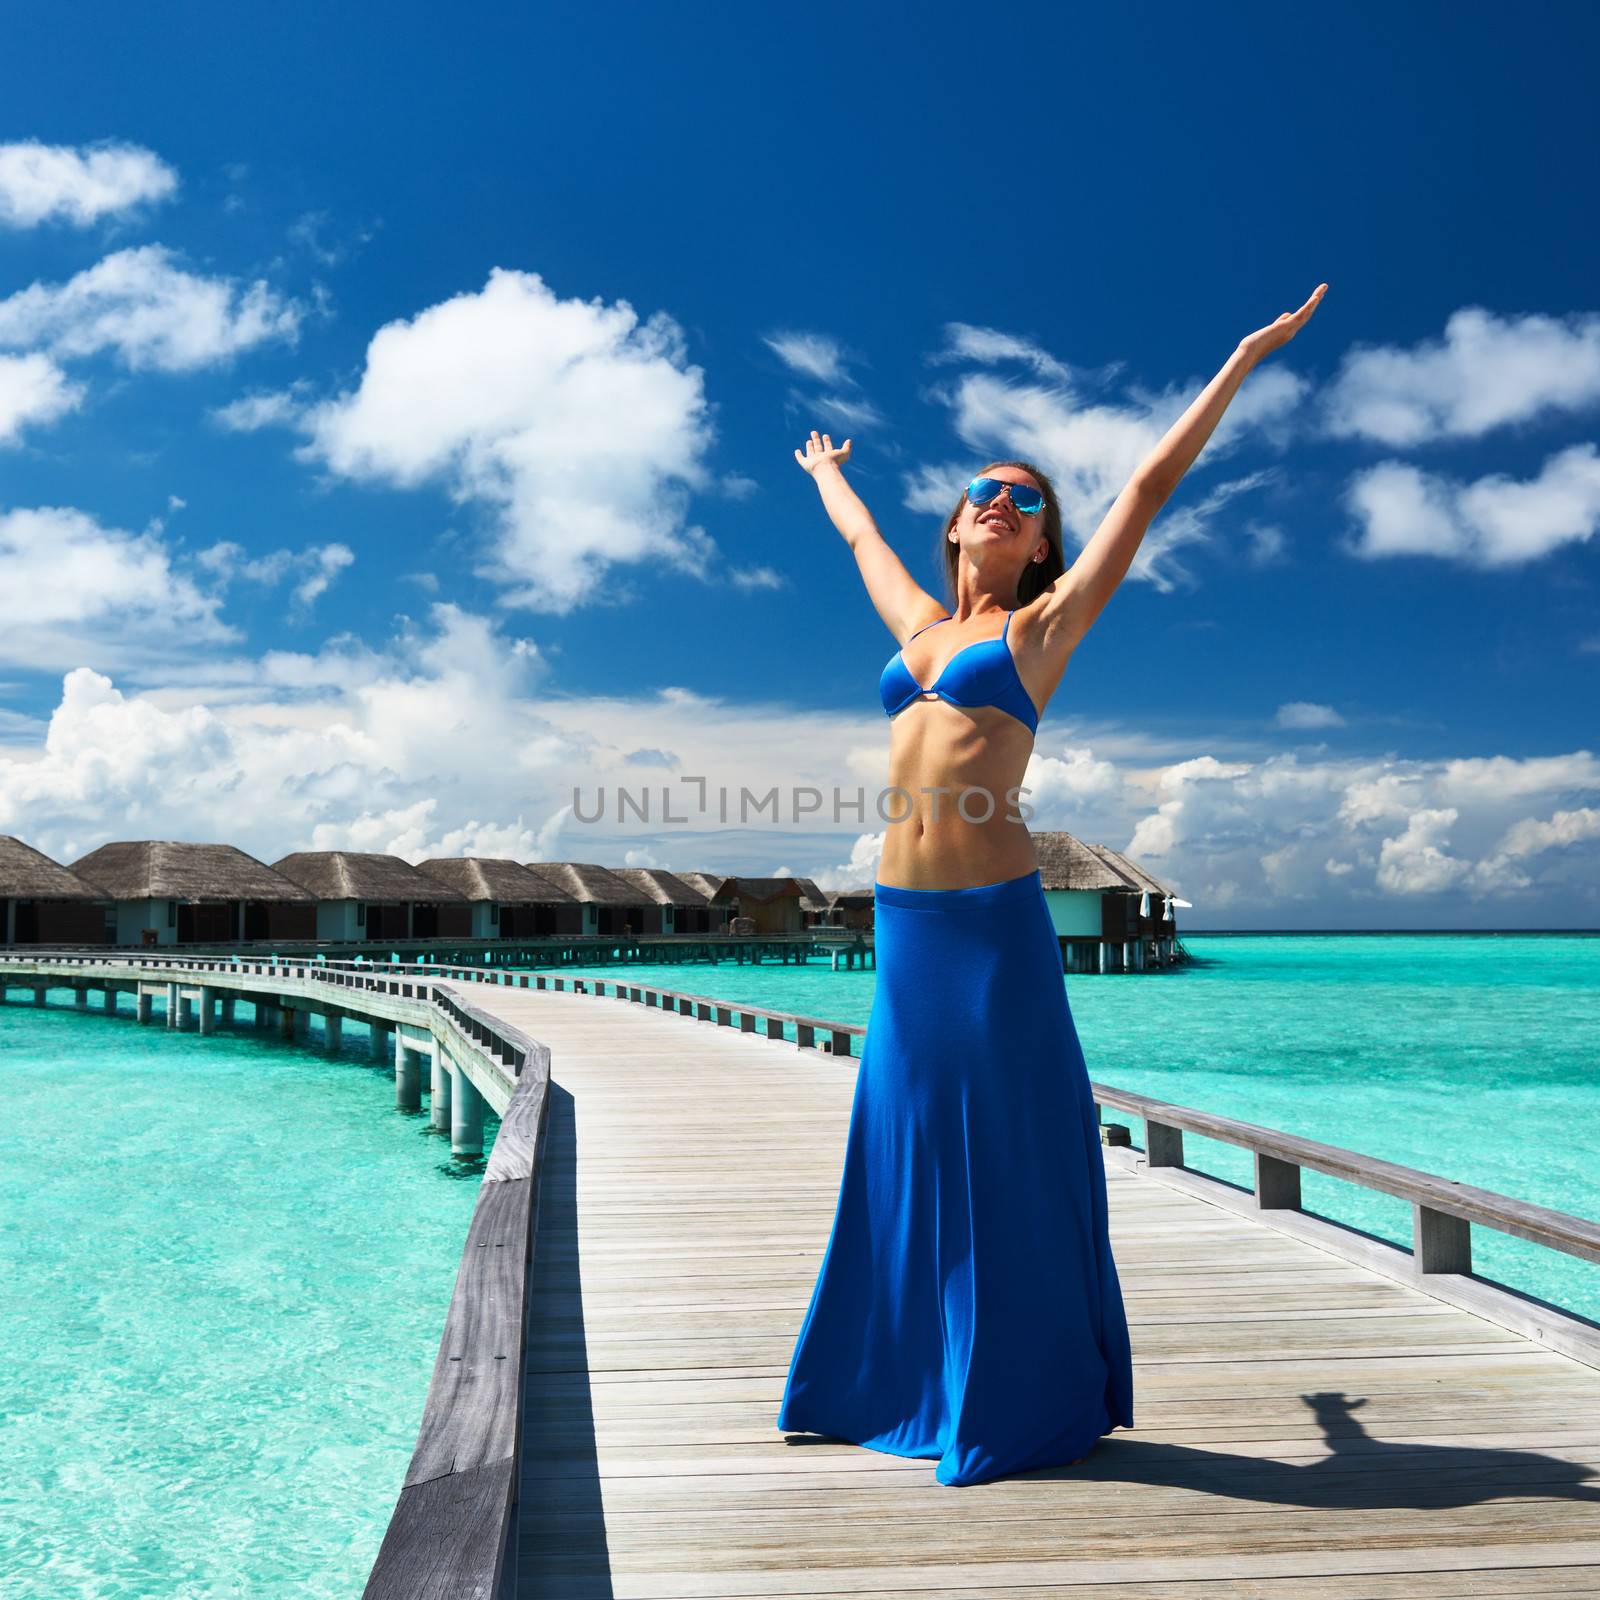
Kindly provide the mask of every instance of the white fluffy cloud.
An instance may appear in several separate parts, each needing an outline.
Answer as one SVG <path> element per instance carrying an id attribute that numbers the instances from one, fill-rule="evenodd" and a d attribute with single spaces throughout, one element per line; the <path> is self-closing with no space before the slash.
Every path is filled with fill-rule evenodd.
<path id="1" fill-rule="evenodd" d="M 0 446 L 16 444 L 27 426 L 48 424 L 81 404 L 84 389 L 69 380 L 57 364 L 45 355 L 32 353 L 21 356 L 0 355 Z"/>
<path id="2" fill-rule="evenodd" d="M 1134 388 L 1122 403 L 1099 402 L 1086 398 L 1076 375 L 1031 342 L 996 330 L 953 324 L 947 348 L 937 359 L 979 362 L 981 370 L 965 372 L 936 396 L 948 406 L 955 432 L 975 454 L 1033 460 L 1053 479 L 1061 502 L 1069 565 L 1075 545 L 1085 545 L 1130 477 L 1190 403 L 1199 384 L 1172 386 L 1158 394 Z M 1151 526 L 1134 558 L 1129 574 L 1167 591 L 1190 576 L 1178 554 L 1183 546 L 1210 542 L 1215 516 L 1229 501 L 1267 481 L 1271 473 L 1260 471 L 1214 485 L 1202 498 L 1169 504 Z M 1249 436 L 1279 442 L 1308 385 L 1287 367 L 1270 366 L 1251 374 L 1215 431 L 1199 466 L 1211 467 Z M 977 461 L 960 464 L 922 465 L 904 474 L 905 505 L 917 511 L 948 511 Z M 1002 362 L 1021 363 L 1031 375 L 1013 382 L 990 368 Z"/>
<path id="3" fill-rule="evenodd" d="M 709 427 L 702 371 L 688 362 L 682 331 L 665 313 L 641 320 L 629 304 L 557 298 L 536 274 L 495 269 L 481 292 L 461 294 L 374 334 L 357 390 L 309 409 L 299 422 L 310 438 L 301 453 L 345 477 L 409 487 L 442 483 L 457 501 L 487 508 L 497 536 L 479 573 L 507 586 L 504 603 L 557 612 L 603 597 L 615 582 L 608 570 L 651 561 L 706 576 L 715 547 L 704 530 L 686 521 L 688 491 L 704 484 Z"/>
<path id="4" fill-rule="evenodd" d="M 86 662 L 108 667 L 168 659 L 200 644 L 220 644 L 235 635 L 217 616 L 218 599 L 174 565 L 167 547 L 151 532 L 135 534 L 103 526 L 86 513 L 66 506 L 0 511 L 0 662 L 33 670 L 66 667 Z"/>
<path id="5" fill-rule="evenodd" d="M 1600 455 L 1592 443 L 1570 446 L 1549 458 L 1537 478 L 1521 483 L 1498 473 L 1467 483 L 1396 461 L 1383 462 L 1355 476 L 1346 492 L 1346 506 L 1359 524 L 1352 552 L 1369 559 L 1401 555 L 1430 555 L 1485 569 L 1515 565 L 1540 558 L 1565 545 L 1589 540 L 1600 525 Z"/>
<path id="6" fill-rule="evenodd" d="M 1256 762 L 1223 762 L 1207 757 L 1171 764 L 1143 781 L 1160 799 L 1133 827 L 1127 850 L 1197 903 L 1196 920 L 1205 906 L 1302 903 L 1314 919 L 1347 912 L 1384 923 L 1387 905 L 1428 899 L 1431 917 L 1469 916 L 1486 899 L 1500 900 L 1515 918 L 1592 919 L 1600 902 L 1600 810 L 1588 807 L 1555 811 L 1548 822 L 1528 814 L 1577 793 L 1600 797 L 1600 759 L 1582 750 L 1570 754 L 1521 760 L 1505 757 L 1426 761 L 1354 757 L 1304 762 L 1291 753 Z M 1521 864 L 1560 845 L 1566 852 L 1522 871 Z"/>
<path id="7" fill-rule="evenodd" d="M 187 371 L 225 362 L 241 351 L 272 339 L 294 340 L 302 313 L 296 302 L 282 300 L 262 279 L 243 286 L 229 278 L 200 276 L 184 270 L 165 246 L 150 245 L 116 252 L 62 284 L 35 283 L 0 301 L 0 347 L 44 349 L 61 360 L 111 351 L 131 370 Z"/>
<path id="8" fill-rule="evenodd" d="M 871 883 L 886 835 L 873 800 L 887 780 L 884 748 L 871 719 L 770 704 L 732 704 L 672 687 L 634 699 L 569 695 L 552 683 L 538 648 L 448 604 L 379 649 L 344 637 L 311 654 L 275 652 L 258 659 L 196 659 L 165 671 L 163 688 L 136 695 L 95 670 L 70 672 L 43 742 L 20 721 L 0 757 L 0 832 L 13 832 L 62 859 L 115 836 L 228 839 L 268 859 L 297 847 L 391 849 L 412 859 L 461 851 L 757 871 L 788 861 L 830 887 Z M 1363 925 L 1482 922 L 1591 925 L 1600 911 L 1600 761 L 1593 753 L 1446 760 L 1152 757 L 1149 738 L 1107 728 L 1038 747 L 1025 777 L 1034 830 L 1061 829 L 1124 849 L 1194 905 L 1190 925 Z M 763 794 L 774 785 L 841 789 L 846 810 L 816 812 L 814 832 L 755 823 L 719 809 L 719 795 Z M 867 796 L 864 823 L 849 806 L 859 784 Z M 592 814 L 603 790 L 604 822 L 579 821 Z"/>
<path id="9" fill-rule="evenodd" d="M 1332 436 L 1369 438 L 1393 447 L 1409 447 L 1449 438 L 1477 438 L 1494 428 L 1554 413 L 1576 413 L 1600 403 L 1600 316 L 1589 314 L 1560 318 L 1543 315 L 1500 317 L 1482 308 L 1468 306 L 1449 316 L 1443 338 L 1410 347 L 1358 347 L 1347 353 L 1323 400 L 1324 427 Z"/>
<path id="10" fill-rule="evenodd" d="M 31 140 L 0 144 L 0 224 L 23 228 L 54 220 L 84 227 L 103 217 L 168 198 L 177 188 L 177 174 L 150 150 L 128 143 L 108 142 L 87 147 L 55 146 Z"/>

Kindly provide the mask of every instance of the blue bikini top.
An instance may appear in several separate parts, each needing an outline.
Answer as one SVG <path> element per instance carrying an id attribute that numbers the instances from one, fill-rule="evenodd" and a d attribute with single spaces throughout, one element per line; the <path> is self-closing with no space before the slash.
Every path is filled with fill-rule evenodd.
<path id="1" fill-rule="evenodd" d="M 890 659 L 880 678 L 880 696 L 886 714 L 892 718 L 920 696 L 935 695 L 953 705 L 968 708 L 991 706 L 1010 714 L 1035 733 L 1038 721 L 1038 712 L 1019 675 L 1007 640 L 1010 618 L 1009 612 L 1001 636 L 977 641 L 958 650 L 926 690 L 912 676 L 900 650 Z M 952 619 L 947 616 L 916 630 L 906 642 L 927 628 Z"/>

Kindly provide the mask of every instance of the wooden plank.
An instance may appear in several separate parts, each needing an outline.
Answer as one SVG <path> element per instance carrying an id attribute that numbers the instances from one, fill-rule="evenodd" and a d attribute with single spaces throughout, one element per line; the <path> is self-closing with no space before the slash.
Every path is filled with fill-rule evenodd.
<path id="1" fill-rule="evenodd" d="M 855 1066 L 657 1014 L 568 995 L 511 992 L 519 1025 L 549 1046 L 566 1113 L 550 1130 L 529 1350 L 519 1575 L 527 1594 L 673 1597 L 820 1595 L 1167 1597 L 1583 1593 L 1600 1562 L 1594 1508 L 1600 1482 L 1600 1374 L 1433 1296 L 1134 1172 L 1108 1172 L 1113 1241 L 1134 1341 L 1136 1429 L 1111 1434 L 1081 1468 L 1015 1477 L 957 1492 L 934 1483 L 932 1465 L 775 1429 L 778 1398 L 833 1214 Z"/>

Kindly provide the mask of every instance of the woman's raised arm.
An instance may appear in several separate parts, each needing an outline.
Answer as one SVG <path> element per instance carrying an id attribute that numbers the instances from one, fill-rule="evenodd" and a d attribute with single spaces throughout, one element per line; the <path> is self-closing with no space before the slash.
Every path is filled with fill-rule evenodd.
<path id="1" fill-rule="evenodd" d="M 945 608 L 916 582 L 881 534 L 871 514 L 842 475 L 841 464 L 850 457 L 851 441 L 847 439 L 835 449 L 830 436 L 813 431 L 803 451 L 795 450 L 796 461 L 813 478 L 829 516 L 854 555 L 864 584 L 877 612 L 900 644 L 919 626 L 945 614 Z"/>
<path id="2" fill-rule="evenodd" d="M 1328 286 L 1320 284 L 1297 312 L 1281 314 L 1273 323 L 1241 340 L 1232 356 L 1138 468 L 1067 572 L 1057 580 L 1043 609 L 1047 634 L 1070 651 L 1087 631 L 1125 575 L 1148 526 L 1201 451 L 1248 372 L 1267 355 L 1291 339 L 1312 315 Z"/>

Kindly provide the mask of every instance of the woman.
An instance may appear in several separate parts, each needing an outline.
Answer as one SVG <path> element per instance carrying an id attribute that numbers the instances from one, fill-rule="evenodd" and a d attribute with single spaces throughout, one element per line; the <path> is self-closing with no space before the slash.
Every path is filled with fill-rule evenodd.
<path id="1" fill-rule="evenodd" d="M 1299 310 L 1248 336 L 1133 476 L 1069 569 L 1064 559 L 1059 505 L 1048 477 L 1024 461 L 990 462 L 971 482 L 944 527 L 948 611 L 911 577 L 841 473 L 851 447 L 814 432 L 797 456 L 854 556 L 875 609 L 903 647 L 885 668 L 879 691 L 891 723 L 890 794 L 897 797 L 875 884 L 877 985 L 855 1088 L 836 1216 L 791 1363 L 777 1427 L 827 1435 L 896 1455 L 937 1460 L 936 1481 L 967 1486 L 1027 1468 L 1076 1463 L 1111 1428 L 1133 1426 L 1130 1339 L 1108 1235 L 1103 1161 L 1088 1074 L 1066 997 L 1060 955 L 1029 836 L 1015 808 L 1039 717 L 1071 655 L 1122 579 L 1150 522 L 1197 456 L 1249 370 L 1303 327 L 1327 290 L 1321 284 Z"/>

